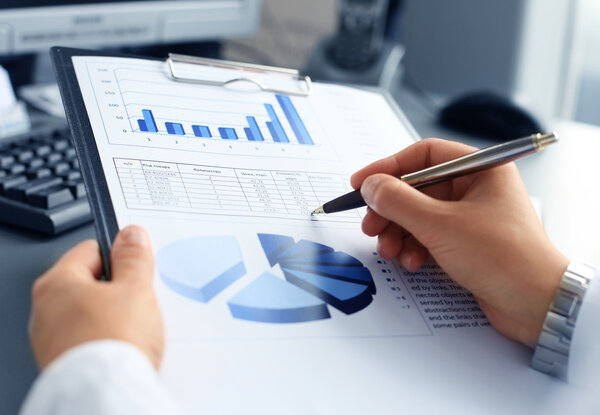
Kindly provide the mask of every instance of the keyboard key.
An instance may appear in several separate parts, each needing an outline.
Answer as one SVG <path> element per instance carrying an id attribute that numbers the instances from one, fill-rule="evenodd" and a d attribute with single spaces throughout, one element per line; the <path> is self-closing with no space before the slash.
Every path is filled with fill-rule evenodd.
<path id="1" fill-rule="evenodd" d="M 61 153 L 50 153 L 46 158 L 47 163 L 51 164 L 56 162 L 62 160 L 63 157 Z"/>
<path id="2" fill-rule="evenodd" d="M 35 169 L 40 167 L 44 165 L 45 163 L 43 159 L 37 158 L 36 159 L 30 160 L 28 164 L 28 167 L 31 169 Z"/>
<path id="3" fill-rule="evenodd" d="M 75 159 L 71 161 L 71 165 L 73 169 L 79 169 L 80 167 L 78 159 Z"/>
<path id="4" fill-rule="evenodd" d="M 27 168 L 24 164 L 22 164 L 14 163 L 7 168 L 5 169 L 6 173 L 11 174 L 20 174 L 25 172 Z"/>
<path id="5" fill-rule="evenodd" d="M 21 185 L 22 184 L 27 183 L 27 177 L 23 175 L 11 175 L 0 178 L 0 193 L 5 193 L 9 189 L 15 186 Z"/>
<path id="6" fill-rule="evenodd" d="M 41 145 L 34 146 L 34 148 L 35 152 L 38 157 L 42 157 L 47 155 L 51 153 L 52 149 L 51 149 L 50 145 L 44 144 L 39 144 Z"/>
<path id="7" fill-rule="evenodd" d="M 6 191 L 6 196 L 13 199 L 17 200 L 24 201 L 28 195 L 39 191 L 45 188 L 61 184 L 62 183 L 62 179 L 58 177 L 52 177 L 48 177 L 38 178 L 22 184 L 8 188 Z"/>
<path id="8" fill-rule="evenodd" d="M 48 167 L 52 170 L 55 175 L 58 175 L 71 169 L 71 167 L 69 163 L 60 161 L 62 162 L 57 163 L 49 165 Z"/>
<path id="9" fill-rule="evenodd" d="M 32 150 L 25 148 L 20 148 L 16 149 L 11 152 L 12 154 L 18 162 L 23 163 L 34 158 L 34 154 Z"/>
<path id="10" fill-rule="evenodd" d="M 74 196 L 69 188 L 62 185 L 58 185 L 42 189 L 32 193 L 27 196 L 27 202 L 32 205 L 45 209 L 51 209 L 74 200 Z"/>
<path id="11" fill-rule="evenodd" d="M 63 138 L 64 139 L 60 139 L 54 142 L 53 145 L 55 151 L 60 151 L 64 150 L 68 148 L 70 143 L 69 142 L 68 140 Z"/>
<path id="12" fill-rule="evenodd" d="M 65 159 L 70 160 L 68 161 L 75 159 L 76 157 L 76 152 L 74 148 L 72 147 L 71 147 L 67 149 L 63 152 Z"/>
<path id="13" fill-rule="evenodd" d="M 70 189 L 74 196 L 74 197 L 78 199 L 86 196 L 87 194 L 85 186 L 83 182 L 83 180 L 79 179 L 80 180 L 75 180 L 66 182 L 65 185 Z"/>
<path id="14" fill-rule="evenodd" d="M 59 174 L 57 174 L 61 177 L 66 181 L 70 181 L 79 179 L 82 177 L 80 171 L 78 170 L 69 170 Z"/>
<path id="15" fill-rule="evenodd" d="M 29 179 L 33 179 L 47 177 L 52 175 L 52 171 L 49 168 L 45 167 L 38 167 L 36 168 L 31 168 L 26 171 L 26 175 Z"/>
<path id="16" fill-rule="evenodd" d="M 0 154 L 0 168 L 3 169 L 7 168 L 9 165 L 15 162 L 15 159 L 13 155 L 7 154 Z"/>

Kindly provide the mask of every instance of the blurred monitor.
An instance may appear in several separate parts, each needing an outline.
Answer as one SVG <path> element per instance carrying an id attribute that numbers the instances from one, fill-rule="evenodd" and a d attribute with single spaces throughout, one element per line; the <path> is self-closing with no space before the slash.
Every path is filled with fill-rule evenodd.
<path id="1" fill-rule="evenodd" d="M 260 14 L 260 0 L 191 0 L 185 1 L 159 0 L 0 0 L 0 56 L 5 55 L 45 52 L 52 46 L 101 47 L 114 47 L 159 44 L 166 44 L 220 39 L 251 34 L 257 30 Z"/>
<path id="2" fill-rule="evenodd" d="M 401 40 L 406 49 L 404 59 L 405 79 L 409 79 L 422 90 L 443 97 L 451 97 L 479 90 L 492 90 L 512 97 L 544 121 L 552 119 L 562 111 L 572 43 L 572 35 L 575 24 L 574 16 L 580 1 L 544 0 L 455 0 L 451 1 L 429 0 L 404 0 L 401 27 Z"/>

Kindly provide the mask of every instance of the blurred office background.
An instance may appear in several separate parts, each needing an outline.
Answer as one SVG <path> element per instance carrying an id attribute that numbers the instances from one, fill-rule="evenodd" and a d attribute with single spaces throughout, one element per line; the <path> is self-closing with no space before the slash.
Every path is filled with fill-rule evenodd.
<path id="1" fill-rule="evenodd" d="M 371 84 L 378 83 L 378 75 L 396 65 L 393 81 L 423 99 L 423 105 L 433 112 L 451 98 L 471 91 L 489 90 L 508 97 L 542 120 L 565 118 L 600 125 L 600 115 L 596 103 L 600 95 L 600 54 L 596 53 L 600 45 L 600 4 L 592 0 L 433 0 L 258 0 L 250 2 L 258 8 L 256 23 L 237 33 L 226 25 L 215 25 L 213 40 L 206 30 L 201 35 L 202 47 L 189 47 L 199 39 L 178 38 L 176 42 L 153 46 L 154 52 L 160 55 L 172 50 L 270 65 L 299 68 L 317 79 Z M 2 21 L 11 7 L 22 8 L 22 2 L 12 0 L 0 7 L 0 52 L 11 37 L 2 31 L 11 24 Z M 31 81 L 49 82 L 53 76 L 48 63 L 36 65 Z M 55 0 L 51 2 L 37 1 L 37 5 L 95 3 L 88 0 Z M 10 68 L 15 67 L 14 57 L 5 49 L 1 64 Z M 145 53 L 153 49 L 147 44 L 123 49 L 137 53 Z M 396 88 L 388 75 L 384 87 Z M 112 49 L 128 44 L 124 37 L 121 45 L 111 44 Z M 95 40 L 89 47 L 102 46 Z M 392 46 L 401 46 L 392 55 Z M 24 74 L 18 67 L 13 74 Z"/>
<path id="2" fill-rule="evenodd" d="M 380 3 L 386 7 L 386 25 L 383 35 L 388 41 L 401 43 L 405 50 L 401 65 L 403 86 L 420 94 L 426 106 L 441 105 L 452 97 L 477 90 L 489 90 L 506 95 L 541 119 L 564 118 L 600 125 L 600 112 L 597 108 L 600 95 L 600 3 L 593 0 L 505 0 L 500 2 L 492 0 L 402 0 L 386 2 L 350 0 L 264 0 L 260 28 L 255 36 L 225 41 L 223 53 L 228 58 L 304 69 L 321 41 L 325 38 L 334 36 L 340 25 L 341 8 L 359 4 Z M 355 79 L 360 83 L 360 74 Z"/>

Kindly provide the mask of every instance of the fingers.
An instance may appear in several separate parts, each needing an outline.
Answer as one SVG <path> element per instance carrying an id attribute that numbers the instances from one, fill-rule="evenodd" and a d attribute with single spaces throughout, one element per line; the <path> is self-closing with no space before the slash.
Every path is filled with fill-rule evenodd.
<path id="1" fill-rule="evenodd" d="M 117 283 L 146 284 L 151 282 L 154 269 L 154 261 L 150 239 L 147 233 L 143 228 L 134 225 L 127 227 L 120 231 L 115 239 L 111 253 L 112 278 Z"/>
<path id="2" fill-rule="evenodd" d="M 373 174 L 382 173 L 394 176 L 399 176 L 408 173 L 414 172 L 458 157 L 476 150 L 476 148 L 455 142 L 432 138 L 419 141 L 396 154 L 373 163 L 360 170 L 352 175 L 351 180 L 351 184 L 355 189 L 359 188 L 367 177 Z"/>
<path id="3" fill-rule="evenodd" d="M 380 216 L 370 209 L 363 220 L 363 232 L 369 236 L 378 236 L 378 242 L 377 251 L 382 258 L 388 260 L 395 259 L 407 270 L 413 272 L 418 270 L 423 265 L 429 254 L 427 249 L 411 235 L 406 233 L 400 226 Z"/>
<path id="4" fill-rule="evenodd" d="M 428 252 L 424 246 L 420 243 L 411 234 L 403 239 L 403 246 L 397 258 L 398 262 L 408 271 L 413 272 L 419 270 L 427 258 Z"/>
<path id="5" fill-rule="evenodd" d="M 382 217 L 375 212 L 371 209 L 367 207 L 367 213 L 363 219 L 362 224 L 362 230 L 366 235 L 371 236 L 375 236 L 380 234 L 387 227 L 390 222 L 388 219 Z"/>
<path id="6" fill-rule="evenodd" d="M 387 260 L 391 260 L 397 257 L 403 248 L 404 231 L 401 227 L 391 221 L 388 226 L 378 235 L 377 250 L 381 257 Z"/>
<path id="7" fill-rule="evenodd" d="M 442 202 L 424 194 L 398 179 L 384 174 L 376 174 L 366 178 L 361 187 L 361 193 L 367 204 L 373 211 L 384 218 L 396 223 L 423 242 L 423 237 L 434 229 L 439 215 L 443 213 Z"/>
<path id="8" fill-rule="evenodd" d="M 77 245 L 62 256 L 58 262 L 43 276 L 49 278 L 63 277 L 76 278 L 86 280 L 94 280 L 99 277 L 102 271 L 102 263 L 98 243 L 94 240 L 87 240 Z"/>

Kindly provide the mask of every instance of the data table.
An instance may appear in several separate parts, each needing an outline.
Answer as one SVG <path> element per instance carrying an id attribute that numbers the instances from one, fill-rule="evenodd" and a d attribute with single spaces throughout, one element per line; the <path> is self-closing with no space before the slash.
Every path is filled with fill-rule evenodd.
<path id="1" fill-rule="evenodd" d="M 305 219 L 316 207 L 351 190 L 347 176 L 340 174 L 296 171 L 244 169 L 143 160 L 115 158 L 114 162 L 128 208 L 175 210 L 194 213 L 279 217 L 298 219 Z M 348 221 L 360 221 L 363 214 L 362 209 L 328 215 L 319 220 Z"/>

